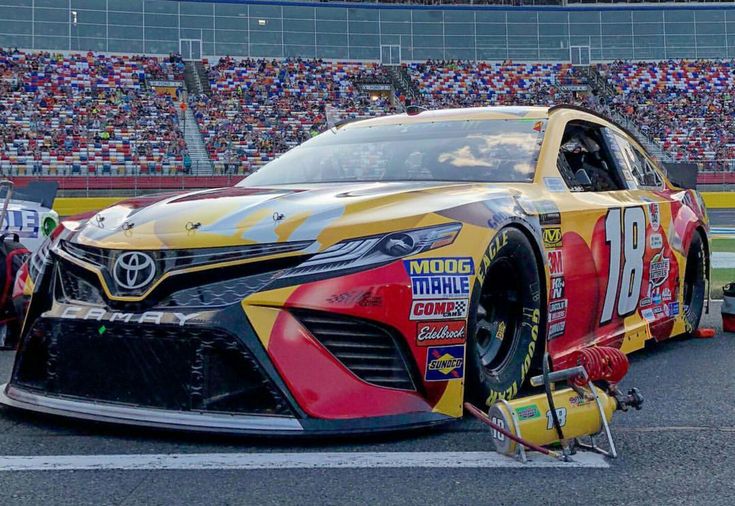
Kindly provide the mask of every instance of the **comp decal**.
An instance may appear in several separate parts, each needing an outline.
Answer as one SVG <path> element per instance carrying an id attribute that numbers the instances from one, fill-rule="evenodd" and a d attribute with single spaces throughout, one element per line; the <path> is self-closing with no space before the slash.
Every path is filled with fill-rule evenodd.
<path id="1" fill-rule="evenodd" d="M 426 382 L 435 381 L 442 381 L 462 379 L 464 376 L 464 359 L 465 345 L 458 345 L 456 346 L 440 346 L 428 348 L 425 377 Z"/>
<path id="2" fill-rule="evenodd" d="M 450 345 L 455 344 L 461 344 L 465 342 L 466 334 L 466 321 L 426 321 L 428 322 L 417 323 L 416 340 L 418 346 Z"/>
<path id="3" fill-rule="evenodd" d="M 403 262 L 410 277 L 413 299 L 468 298 L 470 294 L 470 277 L 474 272 L 474 263 L 472 257 L 463 257 L 455 258 L 450 257 L 446 258 L 429 258 L 409 260 Z"/>
<path id="4" fill-rule="evenodd" d="M 469 299 L 439 299 L 437 300 L 418 300 L 412 302 L 410 317 L 411 320 L 431 320 L 454 319 L 464 319 L 468 316 Z"/>

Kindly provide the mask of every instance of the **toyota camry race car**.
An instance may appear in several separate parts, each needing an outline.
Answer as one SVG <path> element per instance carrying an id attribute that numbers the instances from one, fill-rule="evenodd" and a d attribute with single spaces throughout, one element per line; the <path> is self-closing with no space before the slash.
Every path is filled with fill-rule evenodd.
<path id="1" fill-rule="evenodd" d="M 300 434 L 366 432 L 432 425 L 462 417 L 464 398 L 483 403 L 516 396 L 543 352 L 549 352 L 555 368 L 569 366 L 574 351 L 599 344 L 629 352 L 642 348 L 648 339 L 661 340 L 696 329 L 703 309 L 708 268 L 708 220 L 698 193 L 673 187 L 658 164 L 626 131 L 590 111 L 563 107 L 503 107 L 417 112 L 341 124 L 295 148 L 231 188 L 152 196 L 127 200 L 87 218 L 66 220 L 32 259 L 26 283 L 33 294 L 10 383 L 3 388 L 2 403 L 23 409 L 80 418 L 162 427 L 252 433 Z"/>

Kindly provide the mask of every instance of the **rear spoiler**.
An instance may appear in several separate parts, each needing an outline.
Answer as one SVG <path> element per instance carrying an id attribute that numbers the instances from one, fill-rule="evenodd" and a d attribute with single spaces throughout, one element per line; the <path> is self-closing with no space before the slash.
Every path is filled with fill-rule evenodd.
<path id="1" fill-rule="evenodd" d="M 54 181 L 30 181 L 27 186 L 21 187 L 15 187 L 13 191 L 13 200 L 18 200 L 39 203 L 43 208 L 52 209 L 58 190 L 58 182 Z"/>

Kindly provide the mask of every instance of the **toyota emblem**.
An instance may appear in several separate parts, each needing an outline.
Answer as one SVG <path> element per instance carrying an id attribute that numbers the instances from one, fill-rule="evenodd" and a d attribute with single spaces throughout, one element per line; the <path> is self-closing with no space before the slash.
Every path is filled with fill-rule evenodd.
<path id="1" fill-rule="evenodd" d="M 125 252 L 116 259 L 113 270 L 113 276 L 116 283 L 122 288 L 130 290 L 134 290 L 140 288 L 149 284 L 155 276 L 156 272 L 155 264 L 153 258 L 148 254 L 140 252 Z"/>

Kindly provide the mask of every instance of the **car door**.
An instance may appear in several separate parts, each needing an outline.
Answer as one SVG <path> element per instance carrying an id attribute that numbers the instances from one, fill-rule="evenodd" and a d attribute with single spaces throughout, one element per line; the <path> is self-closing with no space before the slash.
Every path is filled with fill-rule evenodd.
<path id="1" fill-rule="evenodd" d="M 626 351 L 641 346 L 649 334 L 644 320 L 639 316 L 640 302 L 646 276 L 646 246 L 652 221 L 660 224 L 660 219 L 651 210 L 661 209 L 651 205 L 658 202 L 651 196 L 649 202 L 642 201 L 633 182 L 632 174 L 614 134 L 619 133 L 602 122 L 574 121 L 568 123 L 560 145 L 558 168 L 569 192 L 555 198 L 561 211 L 562 240 L 555 249 L 549 241 L 544 241 L 550 273 L 550 286 L 548 302 L 548 348 L 552 355 L 560 356 L 580 348 L 596 344 L 620 347 Z M 588 172 L 606 171 L 605 177 L 585 174 L 580 177 L 578 168 L 570 166 L 564 147 L 569 141 L 567 133 L 580 126 L 594 141 L 588 148 L 596 151 L 593 164 L 582 164 L 581 168 Z M 604 184 L 587 184 L 591 180 L 602 180 Z"/>

